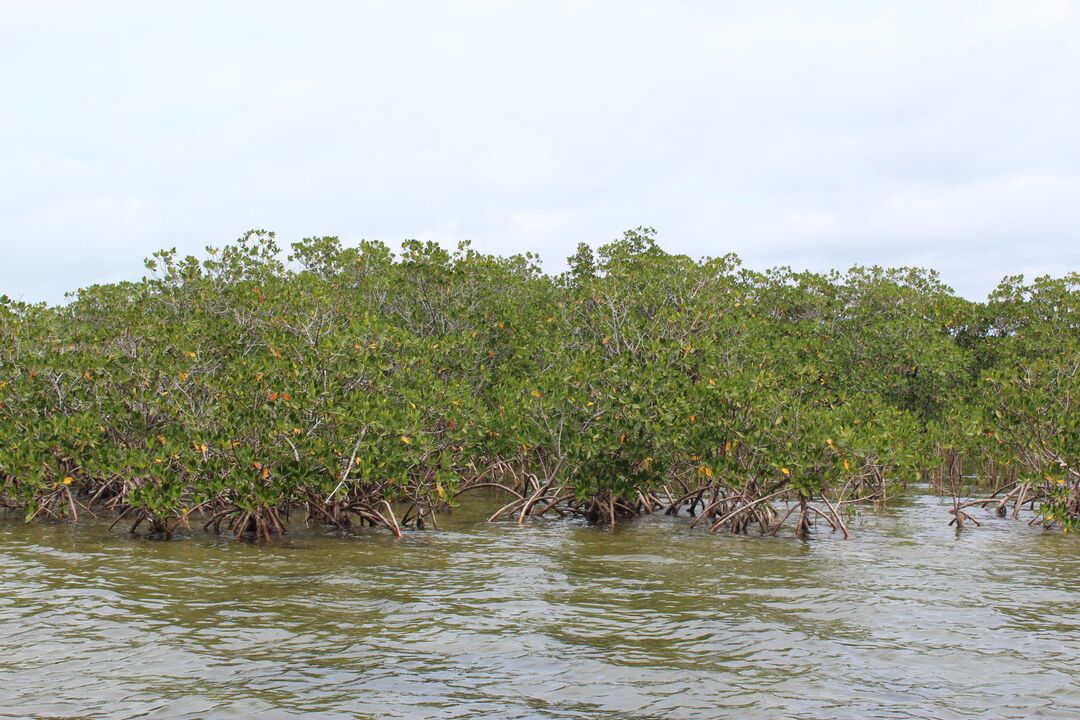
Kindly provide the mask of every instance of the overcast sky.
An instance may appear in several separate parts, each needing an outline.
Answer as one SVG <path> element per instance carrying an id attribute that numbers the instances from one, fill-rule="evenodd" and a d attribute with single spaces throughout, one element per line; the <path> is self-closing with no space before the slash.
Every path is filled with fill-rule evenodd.
<path id="1" fill-rule="evenodd" d="M 854 263 L 933 266 L 963 295 L 982 298 L 1005 274 L 1080 271 L 1080 2 L 1026 0 L 959 2 L 586 2 L 193 2 L 0 0 L 0 292 L 28 300 L 61 301 L 64 291 L 94 283 L 142 277 L 142 259 L 158 248 L 175 246 L 185 253 L 230 241 L 251 227 L 276 230 L 284 244 L 311 235 L 339 235 L 344 241 L 432 239 L 449 244 L 468 237 L 484 252 L 541 252 L 548 270 L 558 271 L 579 241 L 600 245 L 636 225 L 654 225 L 666 250 L 700 256 L 737 252 L 749 267 L 844 268 Z"/>

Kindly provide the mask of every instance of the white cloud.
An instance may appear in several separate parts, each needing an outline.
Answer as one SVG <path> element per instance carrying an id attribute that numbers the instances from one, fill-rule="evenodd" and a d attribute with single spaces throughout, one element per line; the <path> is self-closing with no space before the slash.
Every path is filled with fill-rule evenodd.
<path id="1" fill-rule="evenodd" d="M 600 244 L 641 223 L 658 227 L 665 247 L 694 255 L 739 252 L 752 267 L 781 263 L 818 269 L 861 263 L 933 265 L 962 293 L 981 296 L 1008 272 L 1062 272 L 1079 267 L 1080 94 L 1071 75 L 1080 64 L 1080 14 L 1071 2 L 846 3 L 416 2 L 278 4 L 272 3 L 0 2 L 0 242 L 0 292 L 56 301 L 67 288 L 141 274 L 141 258 L 163 245 L 190 252 L 231 239 L 250 227 L 274 228 L 286 242 L 317 233 L 345 238 L 472 240 L 479 249 L 501 252 L 540 251 L 554 270 L 581 240 Z"/>

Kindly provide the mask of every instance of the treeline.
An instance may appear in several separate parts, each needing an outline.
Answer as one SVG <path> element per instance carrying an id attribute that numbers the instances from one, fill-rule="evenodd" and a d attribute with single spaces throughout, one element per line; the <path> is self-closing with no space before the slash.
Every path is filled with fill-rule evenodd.
<path id="1" fill-rule="evenodd" d="M 284 533 L 290 512 L 343 529 L 369 523 L 391 530 L 437 523 L 437 513 L 467 491 L 493 488 L 507 500 L 497 517 L 579 514 L 599 524 L 646 512 L 689 513 L 712 529 L 806 532 L 817 523 L 847 534 L 844 509 L 856 502 L 885 497 L 895 485 L 928 479 L 951 492 L 953 523 L 976 522 L 968 510 L 977 503 L 1015 514 L 1030 506 L 1034 522 L 1069 530 L 1080 517 L 1080 276 L 1005 279 L 984 304 L 959 298 L 930 270 L 856 267 L 844 273 L 745 270 L 734 255 L 699 260 L 664 252 L 645 227 L 595 250 L 581 244 L 563 275 L 545 275 L 532 254 L 501 257 L 408 241 L 397 255 L 378 241 L 345 248 L 336 238 L 304 239 L 284 258 L 272 234 L 257 230 L 199 260 L 163 250 L 147 261 L 147 279 L 81 289 L 67 305 L 53 307 L 0 300 L 0 503 L 25 518 L 70 518 L 107 508 L 134 530 L 164 536 L 192 523 L 266 539 Z M 957 489 L 964 462 L 998 491 L 993 497 L 965 500 Z"/>

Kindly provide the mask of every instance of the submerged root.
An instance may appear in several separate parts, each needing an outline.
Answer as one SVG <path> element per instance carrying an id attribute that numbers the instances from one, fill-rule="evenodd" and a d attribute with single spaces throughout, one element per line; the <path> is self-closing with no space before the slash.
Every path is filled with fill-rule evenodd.
<path id="1" fill-rule="evenodd" d="M 520 525 L 528 518 L 540 518 L 551 512 L 561 517 L 574 516 L 581 517 L 594 524 L 605 524 L 614 528 L 618 521 L 656 512 L 664 508 L 664 501 L 652 491 L 639 491 L 631 498 L 618 496 L 610 491 L 603 491 L 586 498 L 579 498 L 573 488 L 558 484 L 553 478 L 543 482 L 534 479 L 525 493 L 521 492 L 521 488 L 492 483 L 484 483 L 478 486 L 491 488 L 507 493 L 512 499 L 488 517 L 489 523 L 502 518 L 512 519 Z"/>
<path id="2" fill-rule="evenodd" d="M 718 488 L 714 488 L 712 502 L 707 505 L 692 526 L 707 518 L 710 522 L 709 532 L 716 532 L 723 528 L 734 534 L 746 534 L 752 525 L 757 525 L 761 535 L 775 536 L 785 527 L 789 519 L 797 513 L 797 520 L 793 529 L 795 536 L 805 537 L 809 534 L 816 517 L 824 520 L 831 530 L 840 532 L 846 540 L 851 536 L 840 510 L 840 503 L 832 501 L 822 492 L 818 497 L 824 507 L 813 505 L 811 496 L 797 495 L 797 502 L 790 504 L 781 516 L 771 503 L 793 493 L 790 487 L 784 487 L 762 495 L 756 496 L 744 488 L 741 492 L 723 492 Z"/>
<path id="3" fill-rule="evenodd" d="M 355 498 L 333 501 L 310 498 L 305 504 L 308 521 L 315 518 L 325 525 L 347 533 L 357 528 L 366 525 L 370 527 L 382 527 L 388 530 L 397 538 L 403 537 L 401 527 L 390 503 L 386 500 L 360 499 Z"/>
<path id="4" fill-rule="evenodd" d="M 53 520 L 70 520 L 74 523 L 78 521 L 78 506 L 88 511 L 87 507 L 76 500 L 70 484 L 53 483 L 52 488 L 36 496 L 33 509 L 27 512 L 25 520 L 28 524 L 38 517 L 46 517 Z"/>
<path id="5" fill-rule="evenodd" d="M 981 525 L 966 509 L 975 507 L 992 508 L 994 514 L 1001 518 L 1020 519 L 1021 513 L 1025 509 L 1033 515 L 1027 524 L 1034 525 L 1041 522 L 1045 528 L 1051 528 L 1060 523 L 1065 524 L 1080 517 L 1080 480 L 1072 484 L 1067 480 L 1047 480 L 1037 482 L 1015 480 L 1005 485 L 989 496 L 962 501 L 954 494 L 952 505 L 947 512 L 954 516 L 949 524 L 961 527 L 966 520 L 977 526 Z"/>
<path id="6" fill-rule="evenodd" d="M 814 497 L 802 497 L 786 511 L 778 512 L 772 503 L 793 493 L 790 487 L 747 485 L 736 489 L 719 482 L 697 487 L 682 487 L 677 497 L 666 484 L 657 490 L 637 491 L 630 499 L 605 490 L 583 499 L 578 497 L 572 488 L 550 481 L 533 481 L 524 488 L 486 480 L 466 487 L 463 492 L 482 487 L 506 493 L 508 501 L 494 512 L 487 520 L 512 519 L 521 524 L 527 518 L 542 517 L 551 510 L 561 516 L 578 516 L 593 524 L 615 526 L 618 522 L 645 515 L 662 512 L 669 516 L 678 516 L 683 509 L 692 517 L 691 528 L 707 520 L 710 533 L 725 529 L 732 533 L 747 533 L 754 526 L 761 535 L 777 535 L 797 509 L 797 521 L 793 529 L 797 536 L 807 536 L 816 519 L 821 519 L 833 530 L 847 538 L 851 535 L 842 515 L 843 499 L 831 500 L 824 494 Z"/>
<path id="7" fill-rule="evenodd" d="M 203 527 L 204 531 L 212 527 L 216 534 L 220 534 L 222 526 L 237 539 L 248 538 L 263 542 L 270 542 L 275 538 L 281 539 L 287 532 L 285 524 L 281 517 L 282 511 L 277 508 L 265 506 L 256 506 L 249 509 L 245 509 L 230 505 L 213 513 Z"/>
<path id="8" fill-rule="evenodd" d="M 135 520 L 129 529 L 129 534 L 136 535 L 140 526 L 146 524 L 145 537 L 153 539 L 169 540 L 180 526 L 189 527 L 186 515 L 158 516 L 144 509 L 135 510 L 136 514 Z M 110 532 L 133 508 L 129 507 L 122 512 L 110 526 Z"/>

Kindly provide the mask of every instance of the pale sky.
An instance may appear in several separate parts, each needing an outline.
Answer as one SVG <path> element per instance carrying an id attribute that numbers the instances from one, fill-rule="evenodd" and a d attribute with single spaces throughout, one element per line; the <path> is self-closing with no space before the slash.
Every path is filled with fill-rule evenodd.
<path id="1" fill-rule="evenodd" d="M 26 300 L 62 301 L 66 289 L 142 276 L 142 259 L 163 246 L 190 253 L 230 241 L 249 228 L 276 229 L 283 244 L 311 235 L 339 235 L 344 241 L 430 239 L 451 245 L 468 238 L 483 252 L 539 252 L 550 271 L 559 271 L 578 242 L 601 244 L 640 224 L 656 227 L 663 248 L 696 256 L 737 252 L 748 267 L 845 268 L 855 263 L 932 266 L 961 294 L 980 299 L 1006 274 L 1057 274 L 1080 269 L 1080 2 L 1030 0 L 958 2 L 646 2 L 638 1 L 256 2 L 0 0 L 0 292 Z"/>

